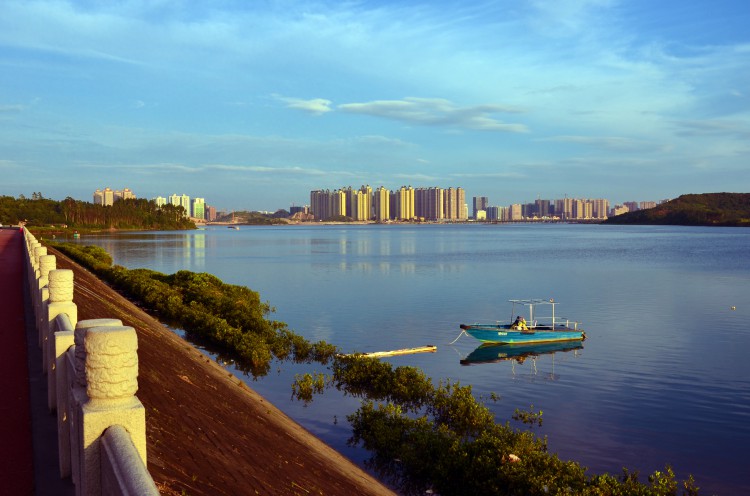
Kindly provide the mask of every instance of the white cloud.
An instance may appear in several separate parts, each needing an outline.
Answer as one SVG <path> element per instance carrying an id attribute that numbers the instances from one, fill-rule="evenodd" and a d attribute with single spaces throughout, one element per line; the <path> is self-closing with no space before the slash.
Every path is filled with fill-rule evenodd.
<path id="1" fill-rule="evenodd" d="M 288 108 L 305 111 L 312 114 L 319 115 L 329 112 L 332 110 L 330 106 L 332 102 L 326 99 L 318 98 L 307 100 L 295 98 L 277 96 L 275 97 L 286 103 Z"/>
<path id="2" fill-rule="evenodd" d="M 401 100 L 379 100 L 363 103 L 351 103 L 339 105 L 338 109 L 344 112 L 364 114 L 395 120 L 409 124 L 489 131 L 520 133 L 529 131 L 524 124 L 508 124 L 491 116 L 500 113 L 519 113 L 519 109 L 509 106 L 489 104 L 465 107 L 461 107 L 446 99 L 408 97 Z"/>

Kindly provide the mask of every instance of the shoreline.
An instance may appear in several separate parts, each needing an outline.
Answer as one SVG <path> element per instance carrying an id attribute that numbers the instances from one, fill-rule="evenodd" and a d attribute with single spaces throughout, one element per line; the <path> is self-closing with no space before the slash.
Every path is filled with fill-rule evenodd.
<path id="1" fill-rule="evenodd" d="M 135 327 L 138 335 L 139 385 L 137 395 L 146 409 L 148 468 L 162 494 L 220 495 L 249 494 L 339 494 L 392 495 L 393 491 L 299 425 L 235 376 L 87 271 L 56 250 L 49 250 L 57 256 L 57 267 L 74 270 L 75 291 L 74 300 L 78 307 L 79 319 L 118 318 L 126 325 Z"/>

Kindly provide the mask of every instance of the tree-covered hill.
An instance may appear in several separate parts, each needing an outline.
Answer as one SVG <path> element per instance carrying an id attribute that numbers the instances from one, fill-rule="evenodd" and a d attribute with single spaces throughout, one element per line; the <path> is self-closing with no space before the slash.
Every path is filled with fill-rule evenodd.
<path id="1" fill-rule="evenodd" d="M 16 198 L 8 196 L 0 196 L 0 223 L 8 225 L 16 225 L 23 222 L 30 227 L 44 227 L 65 225 L 69 228 L 82 229 L 157 229 L 161 230 L 184 229 L 195 229 L 194 223 L 184 216 L 184 208 L 171 205 L 157 206 L 154 201 L 143 199 L 135 199 L 119 200 L 111 206 L 104 206 L 73 199 L 69 197 L 62 201 L 57 201 L 45 198 L 39 193 L 34 193 L 30 199 L 23 196 Z"/>
<path id="2" fill-rule="evenodd" d="M 220 216 L 215 220 L 218 222 L 228 222 L 246 225 L 262 225 L 283 224 L 287 223 L 287 218 L 289 217 L 289 213 L 284 210 L 279 210 L 272 214 L 268 214 L 255 211 L 236 211 Z"/>
<path id="3" fill-rule="evenodd" d="M 717 226 L 750 226 L 750 193 L 706 193 L 704 194 L 687 194 L 653 208 L 627 213 L 610 218 L 603 223 L 607 224 L 640 224 L 663 225 L 694 225 Z"/>

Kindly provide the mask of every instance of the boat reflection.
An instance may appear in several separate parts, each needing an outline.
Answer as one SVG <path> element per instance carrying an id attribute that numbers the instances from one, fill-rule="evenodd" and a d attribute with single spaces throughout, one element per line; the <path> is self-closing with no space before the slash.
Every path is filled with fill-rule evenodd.
<path id="1" fill-rule="evenodd" d="M 556 342 L 514 345 L 506 345 L 490 343 L 485 343 L 481 345 L 459 362 L 463 365 L 469 365 L 500 362 L 501 361 L 512 360 L 522 363 L 526 358 L 559 352 L 565 352 L 584 349 L 581 341 L 566 341 L 564 342 Z"/>

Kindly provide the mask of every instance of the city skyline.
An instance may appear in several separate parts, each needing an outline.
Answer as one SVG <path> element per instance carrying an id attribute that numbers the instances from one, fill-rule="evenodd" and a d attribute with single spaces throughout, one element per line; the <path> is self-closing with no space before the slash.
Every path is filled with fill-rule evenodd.
<path id="1" fill-rule="evenodd" d="M 351 186 L 311 190 L 309 204 L 299 206 L 292 204 L 288 211 L 292 216 L 296 213 L 313 214 L 315 219 L 320 220 L 336 217 L 348 217 L 357 221 L 373 220 L 378 221 L 402 220 L 463 221 L 471 219 L 480 220 L 517 220 L 534 218 L 589 219 L 601 219 L 631 211 L 652 208 L 663 201 L 630 201 L 612 205 L 607 198 L 574 198 L 536 199 L 532 202 L 513 203 L 503 205 L 501 201 L 490 205 L 489 197 L 473 196 L 471 202 L 471 210 L 465 190 L 461 186 L 444 188 L 439 186 L 423 187 L 402 186 L 394 190 L 380 186 L 374 189 L 366 184 L 357 189 Z M 159 196 L 150 199 L 158 206 L 169 204 L 184 207 L 186 216 L 211 221 L 227 212 L 205 202 L 205 198 L 173 193 L 167 197 Z M 93 203 L 111 207 L 117 200 L 138 198 L 130 188 L 116 190 L 106 187 L 93 192 Z M 266 213 L 273 213 L 277 211 L 260 211 Z"/>
<path id="2" fill-rule="evenodd" d="M 38 191 L 53 199 L 86 198 L 101 184 L 126 184 L 147 199 L 169 191 L 182 191 L 208 198 L 225 210 L 273 210 L 304 202 L 316 184 L 414 185 L 461 184 L 468 198 L 479 195 L 516 204 L 537 198 L 583 197 L 608 198 L 613 203 L 670 198 L 689 193 L 750 191 L 750 169 L 745 162 L 750 150 L 750 32 L 746 28 L 750 4 L 740 0 L 693 2 L 631 0 L 491 1 L 469 4 L 396 2 L 217 2 L 205 3 L 123 1 L 117 4 L 57 0 L 30 2 L 11 0 L 0 3 L 0 194 L 15 196 Z"/>

